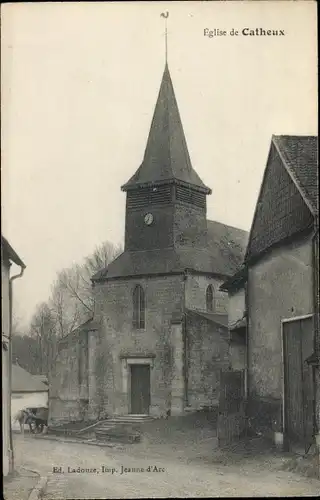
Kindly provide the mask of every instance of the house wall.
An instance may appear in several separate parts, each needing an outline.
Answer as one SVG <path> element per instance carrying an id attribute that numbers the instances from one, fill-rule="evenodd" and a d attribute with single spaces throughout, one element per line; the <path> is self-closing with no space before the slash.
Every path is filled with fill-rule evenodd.
<path id="1" fill-rule="evenodd" d="M 227 293 L 220 291 L 219 288 L 223 282 L 222 280 L 202 275 L 194 275 L 188 274 L 186 279 L 185 292 L 186 307 L 190 309 L 194 309 L 206 311 L 206 289 L 211 284 L 214 290 L 215 302 L 214 312 L 227 314 L 228 304 L 228 297 Z"/>
<path id="2" fill-rule="evenodd" d="M 170 407 L 171 389 L 171 362 L 174 339 L 172 334 L 171 321 L 174 312 L 182 312 L 184 283 L 183 276 L 170 276 L 161 277 L 150 277 L 134 280 L 115 280 L 95 285 L 95 322 L 101 322 L 100 331 L 93 341 L 96 346 L 97 355 L 90 368 L 90 373 L 95 375 L 96 381 L 96 391 L 90 393 L 90 407 L 96 408 L 100 415 L 107 414 L 127 414 L 130 408 L 130 390 L 126 374 L 123 370 L 123 363 L 120 357 L 132 356 L 143 357 L 154 356 L 151 371 L 151 402 L 150 413 L 155 416 L 166 415 Z M 133 328 L 132 321 L 133 312 L 132 303 L 133 290 L 137 283 L 141 285 L 145 291 L 146 303 L 146 325 L 144 330 L 137 330 Z"/>
<path id="3" fill-rule="evenodd" d="M 232 327 L 237 321 L 241 320 L 244 316 L 246 306 L 245 305 L 245 292 L 244 287 L 234 292 L 229 293 L 228 302 L 228 321 L 229 327 Z"/>
<path id="4" fill-rule="evenodd" d="M 86 333 L 84 332 L 75 339 L 70 339 L 70 342 L 62 348 L 58 354 L 55 362 L 49 375 L 49 425 L 55 425 L 70 421 L 80 421 L 87 418 L 88 404 L 88 380 L 87 365 L 88 351 L 86 341 Z"/>
<path id="5" fill-rule="evenodd" d="M 237 338 L 236 334 L 232 334 L 233 341 L 230 344 L 230 362 L 232 370 L 246 370 L 246 345 L 244 339 Z"/>
<path id="6" fill-rule="evenodd" d="M 279 426 L 282 419 L 281 406 L 283 391 L 281 323 L 282 319 L 309 314 L 313 311 L 312 288 L 312 262 L 311 239 L 307 239 L 270 251 L 268 255 L 249 269 L 248 284 L 249 326 L 248 342 L 249 342 L 248 358 L 250 399 L 249 410 L 250 414 L 255 417 L 256 423 L 264 428 L 270 428 L 274 420 L 274 426 Z"/>
<path id="7" fill-rule="evenodd" d="M 2 345 L 2 428 L 3 450 L 3 475 L 6 476 L 11 472 L 10 467 L 10 458 L 11 454 L 10 449 L 10 398 L 9 375 L 10 365 L 8 339 L 10 328 L 9 289 L 9 261 L 1 261 L 2 278 L 1 282 L 2 296 L 1 294 L 2 310 L 1 314 L 2 320 L 2 341 L 7 347 L 6 351 Z"/>
<path id="8" fill-rule="evenodd" d="M 10 321 L 9 295 L 9 284 L 10 266 L 9 261 L 2 261 L 1 265 L 2 275 L 2 281 L 1 286 L 2 294 L 1 298 L 2 306 L 2 310 L 1 314 L 2 320 L 2 331 L 5 335 L 9 335 Z"/>
<path id="9" fill-rule="evenodd" d="M 226 328 L 220 328 L 215 324 L 195 314 L 188 313 L 187 318 L 187 396 L 188 404 L 194 408 L 199 408 L 203 406 L 212 406 L 218 404 L 219 390 L 220 370 L 229 368 L 228 343 L 228 333 Z"/>
<path id="10" fill-rule="evenodd" d="M 246 367 L 246 336 L 244 332 L 240 334 L 236 332 L 230 331 L 230 362 L 233 370 L 244 370 Z M 229 328 L 232 328 L 236 323 L 244 317 L 246 307 L 245 302 L 245 292 L 244 288 L 241 288 L 229 294 L 228 313 L 228 322 Z"/>

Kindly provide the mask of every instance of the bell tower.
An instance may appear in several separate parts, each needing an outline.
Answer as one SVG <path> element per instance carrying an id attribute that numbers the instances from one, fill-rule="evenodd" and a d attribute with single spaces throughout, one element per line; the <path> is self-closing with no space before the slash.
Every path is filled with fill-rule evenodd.
<path id="1" fill-rule="evenodd" d="M 128 182 L 122 186 L 122 190 L 127 192 L 126 209 L 125 242 L 125 251 L 133 251 L 172 248 L 190 243 L 187 235 L 191 230 L 193 241 L 195 233 L 199 233 L 197 240 L 201 246 L 205 244 L 206 226 L 206 196 L 212 192 L 203 182 L 192 167 L 168 66 L 166 63 L 152 121 L 142 164 Z"/>

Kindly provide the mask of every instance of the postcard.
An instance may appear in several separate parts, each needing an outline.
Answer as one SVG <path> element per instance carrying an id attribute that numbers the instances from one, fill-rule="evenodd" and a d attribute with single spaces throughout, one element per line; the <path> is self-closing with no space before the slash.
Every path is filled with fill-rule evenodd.
<path id="1" fill-rule="evenodd" d="M 62 2 L 6 3 L 2 5 L 2 339 L 2 392 L 4 497 L 27 499 L 178 498 L 288 496 L 318 496 L 320 490 L 319 255 L 317 88 L 317 14 L 315 1 L 223 1 L 131 2 Z"/>

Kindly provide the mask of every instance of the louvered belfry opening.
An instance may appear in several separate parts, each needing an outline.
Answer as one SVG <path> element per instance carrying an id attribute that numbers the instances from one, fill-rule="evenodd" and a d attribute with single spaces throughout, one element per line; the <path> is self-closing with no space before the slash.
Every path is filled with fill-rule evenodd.
<path id="1" fill-rule="evenodd" d="M 167 205 L 174 202 L 183 203 L 202 209 L 206 209 L 206 194 L 205 194 L 187 186 L 168 184 L 169 185 L 164 185 L 148 187 L 144 187 L 136 190 L 130 190 L 127 194 L 127 209 L 136 210 L 153 206 L 160 206 Z"/>
<path id="2" fill-rule="evenodd" d="M 206 207 L 206 194 L 203 193 L 189 187 L 177 185 L 176 188 L 176 199 L 178 202 L 182 202 L 187 204 L 192 205 L 198 208 L 205 209 Z"/>
<path id="3" fill-rule="evenodd" d="M 146 187 L 135 190 L 128 191 L 127 196 L 127 209 L 138 209 L 148 207 L 151 205 L 165 205 L 170 203 L 172 199 L 172 185 L 162 185 L 160 186 L 150 187 Z"/>

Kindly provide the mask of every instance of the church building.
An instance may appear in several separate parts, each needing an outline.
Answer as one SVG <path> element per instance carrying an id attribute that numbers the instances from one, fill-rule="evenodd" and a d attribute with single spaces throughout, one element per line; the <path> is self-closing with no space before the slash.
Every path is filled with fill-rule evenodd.
<path id="1" fill-rule="evenodd" d="M 207 196 L 211 194 L 211 189 L 205 185 L 192 166 L 169 70 L 166 63 L 142 163 L 135 173 L 122 187 L 126 194 L 125 244 L 123 252 L 106 269 L 102 269 L 92 278 L 95 309 L 93 318 L 79 327 L 59 345 L 60 351 L 50 377 L 50 423 L 72 420 L 96 419 L 119 415 L 136 414 L 158 417 L 183 414 L 188 409 L 196 409 L 217 404 L 220 368 L 229 368 L 227 316 L 228 295 L 219 289 L 220 285 L 234 273 L 243 260 L 247 239 L 247 232 L 206 218 Z"/>

